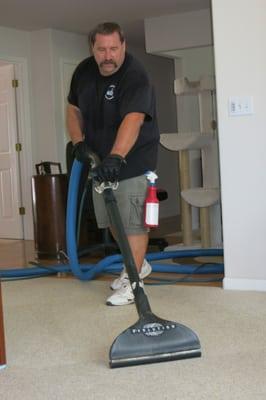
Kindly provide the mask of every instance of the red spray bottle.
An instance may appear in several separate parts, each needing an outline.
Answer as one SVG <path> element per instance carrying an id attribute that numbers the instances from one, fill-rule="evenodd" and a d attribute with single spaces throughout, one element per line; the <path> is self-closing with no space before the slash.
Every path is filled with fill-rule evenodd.
<path id="1" fill-rule="evenodd" d="M 146 175 L 148 182 L 148 187 L 147 194 L 145 202 L 145 218 L 144 223 L 146 227 L 157 227 L 159 222 L 159 201 L 157 197 L 157 191 L 155 182 L 158 177 L 154 172 L 150 171 L 149 171 L 144 175 Z"/>

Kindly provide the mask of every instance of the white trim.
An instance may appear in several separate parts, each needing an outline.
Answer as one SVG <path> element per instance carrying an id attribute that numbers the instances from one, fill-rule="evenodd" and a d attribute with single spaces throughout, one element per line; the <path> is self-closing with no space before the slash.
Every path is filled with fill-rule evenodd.
<path id="1" fill-rule="evenodd" d="M 33 223 L 32 210 L 31 187 L 31 177 L 33 173 L 32 160 L 32 144 L 31 127 L 30 104 L 29 75 L 28 60 L 23 57 L 11 57 L 0 54 L 0 60 L 14 65 L 15 71 L 15 76 L 19 81 L 19 86 L 16 91 L 17 95 L 18 126 L 18 136 L 22 146 L 22 150 L 20 158 L 21 189 L 22 203 L 26 210 L 26 215 L 24 216 L 23 227 L 24 231 L 23 236 L 24 239 L 33 239 Z"/>
<path id="2" fill-rule="evenodd" d="M 266 280 L 247 279 L 229 278 L 224 278 L 223 281 L 223 288 L 226 290 L 234 290 L 253 291 L 266 291 Z"/>

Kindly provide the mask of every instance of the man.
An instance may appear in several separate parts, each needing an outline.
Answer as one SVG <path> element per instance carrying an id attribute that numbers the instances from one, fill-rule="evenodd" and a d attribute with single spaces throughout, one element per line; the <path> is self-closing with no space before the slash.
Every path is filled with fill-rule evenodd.
<path id="1" fill-rule="evenodd" d="M 93 56 L 86 59 L 79 64 L 73 75 L 68 99 L 67 118 L 68 129 L 74 148 L 74 155 L 81 162 L 87 162 L 89 149 L 98 155 L 102 163 L 95 169 L 96 179 L 99 183 L 108 181 L 112 182 L 119 181 L 119 185 L 115 194 L 131 250 L 141 279 L 147 276 L 151 271 L 151 267 L 144 258 L 148 243 L 148 230 L 144 225 L 143 209 L 147 187 L 147 180 L 143 173 L 156 168 L 159 134 L 157 125 L 154 94 L 146 73 L 142 66 L 134 57 L 127 53 L 124 35 L 119 25 L 115 23 L 108 22 L 98 25 L 91 33 L 89 39 Z M 134 303 L 134 296 L 126 273 L 124 269 L 119 278 L 112 283 L 111 288 L 116 292 L 106 300 L 108 305 L 121 305 Z M 93 200 L 96 218 L 99 228 L 109 227 L 113 233 L 106 211 L 102 195 L 97 193 L 93 189 Z"/>

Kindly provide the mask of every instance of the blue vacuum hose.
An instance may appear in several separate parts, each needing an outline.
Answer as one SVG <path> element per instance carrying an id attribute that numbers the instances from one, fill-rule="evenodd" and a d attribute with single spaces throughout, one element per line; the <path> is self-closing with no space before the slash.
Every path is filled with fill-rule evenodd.
<path id="1" fill-rule="evenodd" d="M 76 232 L 77 208 L 78 210 L 77 204 L 78 192 L 80 180 L 82 169 L 82 163 L 76 160 L 74 160 L 71 173 L 68 192 L 67 209 L 66 227 L 67 237 L 66 239 L 67 243 L 67 252 L 69 259 L 70 264 L 73 274 L 81 280 L 91 280 L 98 273 L 102 272 L 102 267 L 101 263 L 96 264 L 87 271 L 83 271 L 80 266 L 77 253 Z"/>
<path id="2" fill-rule="evenodd" d="M 83 281 L 90 280 L 94 278 L 97 274 L 104 273 L 117 273 L 121 272 L 123 260 L 120 254 L 113 255 L 106 257 L 95 264 L 79 264 L 76 237 L 77 205 L 79 184 L 82 170 L 82 163 L 74 160 L 71 173 L 68 191 L 66 226 L 66 232 L 67 252 L 69 259 L 69 264 L 42 266 L 30 268 L 14 269 L 0 270 L 0 278 L 18 278 L 40 276 L 45 276 L 51 274 L 72 272 L 74 276 Z M 152 268 L 154 272 L 167 272 L 185 274 L 192 274 L 196 271 L 197 274 L 219 274 L 223 273 L 224 267 L 223 263 L 207 263 L 201 266 L 196 264 L 192 265 L 182 264 L 156 264 L 152 263 Z M 223 249 L 194 249 L 188 250 L 165 251 L 146 254 L 146 259 L 151 262 L 157 260 L 198 257 L 201 256 L 223 256 Z"/>

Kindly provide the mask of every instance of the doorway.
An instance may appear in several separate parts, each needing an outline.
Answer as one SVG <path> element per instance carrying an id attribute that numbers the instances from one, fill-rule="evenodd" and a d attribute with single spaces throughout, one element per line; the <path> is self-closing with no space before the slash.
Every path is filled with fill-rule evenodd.
<path id="1" fill-rule="evenodd" d="M 4 238 L 23 239 L 23 221 L 22 216 L 23 210 L 21 207 L 21 185 L 19 159 L 19 153 L 20 147 L 18 139 L 17 119 L 16 88 L 15 70 L 13 64 L 1 63 L 0 66 L 0 194 L 0 238 Z"/>

